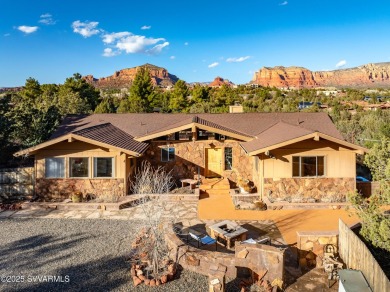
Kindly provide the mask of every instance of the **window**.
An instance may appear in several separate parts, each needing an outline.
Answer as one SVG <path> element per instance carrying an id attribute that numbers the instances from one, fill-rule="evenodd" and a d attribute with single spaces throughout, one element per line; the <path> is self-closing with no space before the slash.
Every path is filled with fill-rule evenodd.
<path id="1" fill-rule="evenodd" d="M 161 148 L 161 161 L 164 162 L 174 161 L 175 157 L 175 148 L 171 147 Z"/>
<path id="2" fill-rule="evenodd" d="M 224 150 L 225 169 L 226 170 L 232 170 L 232 148 L 230 147 L 225 147 Z"/>
<path id="3" fill-rule="evenodd" d="M 63 158 L 46 158 L 45 161 L 45 177 L 48 178 L 64 178 L 65 176 L 65 159 Z"/>
<path id="4" fill-rule="evenodd" d="M 293 159 L 293 176 L 296 177 L 309 177 L 324 176 L 325 170 L 324 159 L 325 161 L 324 156 L 314 156 L 302 157 L 294 156 Z"/>
<path id="5" fill-rule="evenodd" d="M 89 159 L 87 158 L 69 158 L 70 170 L 69 176 L 72 177 L 89 177 Z"/>
<path id="6" fill-rule="evenodd" d="M 179 140 L 191 140 L 192 138 L 192 134 L 191 130 L 187 130 L 185 131 L 179 131 Z"/>
<path id="7" fill-rule="evenodd" d="M 94 177 L 113 177 L 113 158 L 103 158 L 98 157 L 100 158 L 94 158 Z"/>
<path id="8" fill-rule="evenodd" d="M 208 130 L 199 130 L 197 134 L 198 140 L 211 140 L 215 139 L 215 133 L 207 131 Z"/>

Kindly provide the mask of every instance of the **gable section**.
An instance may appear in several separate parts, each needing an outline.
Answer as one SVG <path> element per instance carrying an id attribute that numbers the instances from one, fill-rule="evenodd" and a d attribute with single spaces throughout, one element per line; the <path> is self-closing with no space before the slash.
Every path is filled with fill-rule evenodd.
<path id="1" fill-rule="evenodd" d="M 234 138 L 238 140 L 244 141 L 248 141 L 254 138 L 251 136 L 237 131 L 223 126 L 206 120 L 198 117 L 199 116 L 194 116 L 193 118 L 187 119 L 175 124 L 165 127 L 153 132 L 143 136 L 137 137 L 134 139 L 141 142 L 158 138 L 164 136 L 171 135 L 178 132 L 183 131 L 190 130 L 194 132 L 198 130 L 202 130 L 221 135 Z"/>
<path id="2" fill-rule="evenodd" d="M 109 123 L 105 123 L 80 130 L 70 133 L 23 150 L 15 153 L 14 156 L 29 155 L 34 155 L 38 151 L 65 141 L 71 142 L 75 141 L 79 141 L 91 144 L 97 146 L 109 149 L 115 149 L 133 156 L 140 156 L 146 150 L 149 145 L 146 143 L 135 141 L 132 136 L 122 131 Z"/>

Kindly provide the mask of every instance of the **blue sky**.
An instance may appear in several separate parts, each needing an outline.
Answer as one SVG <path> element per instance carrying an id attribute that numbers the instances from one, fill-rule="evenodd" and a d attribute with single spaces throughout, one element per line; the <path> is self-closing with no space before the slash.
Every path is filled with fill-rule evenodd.
<path id="1" fill-rule="evenodd" d="M 265 66 L 302 66 L 312 70 L 330 70 L 353 67 L 368 63 L 390 62 L 390 2 L 383 0 L 339 0 L 307 1 L 297 0 L 189 1 L 131 1 L 49 0 L 21 1 L 2 1 L 0 12 L 0 87 L 23 85 L 28 77 L 33 77 L 41 83 L 63 83 L 66 78 L 77 72 L 83 75 L 92 74 L 96 77 L 106 77 L 121 69 L 149 63 L 166 68 L 171 73 L 188 82 L 211 81 L 218 75 L 239 84 L 250 82 L 254 72 Z"/>

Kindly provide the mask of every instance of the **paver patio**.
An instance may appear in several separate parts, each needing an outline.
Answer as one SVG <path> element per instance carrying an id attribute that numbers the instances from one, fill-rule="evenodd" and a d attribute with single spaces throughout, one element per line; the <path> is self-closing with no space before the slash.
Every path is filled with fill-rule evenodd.
<path id="1" fill-rule="evenodd" d="M 296 231 L 313 231 L 324 230 L 329 231 L 338 229 L 338 221 L 340 217 L 346 224 L 352 225 L 359 222 L 358 217 L 351 211 L 347 211 L 343 209 L 322 209 L 300 210 L 268 210 L 264 211 L 248 210 L 236 210 L 229 195 L 221 194 L 203 197 L 199 200 L 198 211 L 198 218 L 201 220 L 224 220 L 226 219 L 239 221 L 246 220 L 258 220 L 256 221 L 272 220 L 276 225 L 281 233 L 284 240 L 287 244 L 294 244 L 297 238 Z"/>

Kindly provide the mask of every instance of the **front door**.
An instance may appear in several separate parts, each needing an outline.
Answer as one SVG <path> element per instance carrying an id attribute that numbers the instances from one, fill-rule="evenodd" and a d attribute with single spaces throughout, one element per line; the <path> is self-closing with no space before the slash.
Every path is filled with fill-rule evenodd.
<path id="1" fill-rule="evenodd" d="M 222 173 L 222 149 L 220 148 L 206 148 L 206 177 L 220 177 Z"/>

